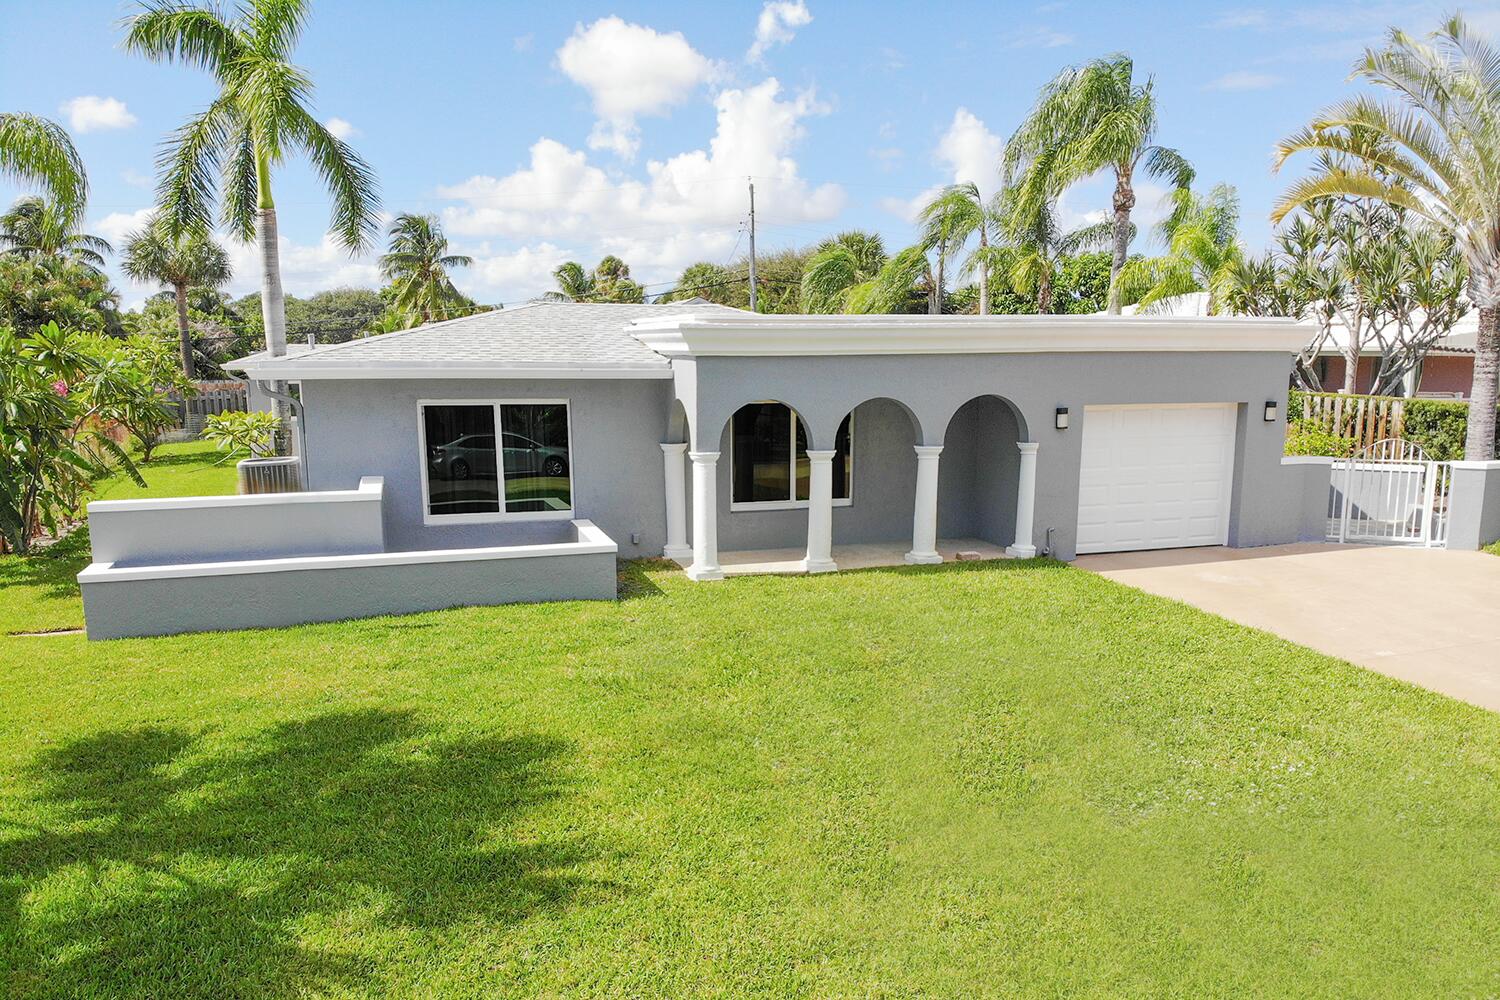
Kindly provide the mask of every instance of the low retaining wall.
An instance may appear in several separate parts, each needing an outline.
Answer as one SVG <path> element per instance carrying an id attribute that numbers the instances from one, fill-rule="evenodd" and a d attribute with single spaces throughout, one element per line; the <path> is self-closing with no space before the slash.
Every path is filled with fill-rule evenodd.
<path id="1" fill-rule="evenodd" d="M 1449 497 L 1449 517 L 1447 542 L 1448 548 L 1473 550 L 1500 540 L 1500 461 L 1459 461 L 1452 463 L 1452 480 Z"/>
<path id="2" fill-rule="evenodd" d="M 151 565 L 380 552 L 385 549 L 382 516 L 384 491 L 381 477 L 365 477 L 356 490 L 91 502 L 87 508 L 93 558 L 96 563 Z"/>
<path id="3" fill-rule="evenodd" d="M 615 599 L 617 544 L 589 521 L 572 521 L 572 540 L 548 544 L 443 550 L 370 553 L 126 566 L 98 561 L 79 574 L 89 639 L 104 639 L 260 627 L 274 627 L 467 606 L 572 599 Z"/>

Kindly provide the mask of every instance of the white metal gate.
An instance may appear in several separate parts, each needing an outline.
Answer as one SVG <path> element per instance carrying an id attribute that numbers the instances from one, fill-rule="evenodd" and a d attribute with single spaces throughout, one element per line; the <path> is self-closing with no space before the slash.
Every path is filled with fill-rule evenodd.
<path id="1" fill-rule="evenodd" d="M 1451 464 L 1429 461 L 1423 451 L 1411 442 L 1395 439 L 1382 439 L 1363 449 L 1352 458 L 1336 460 L 1331 469 L 1328 539 L 1343 542 L 1376 542 L 1440 547 L 1446 544 Z"/>

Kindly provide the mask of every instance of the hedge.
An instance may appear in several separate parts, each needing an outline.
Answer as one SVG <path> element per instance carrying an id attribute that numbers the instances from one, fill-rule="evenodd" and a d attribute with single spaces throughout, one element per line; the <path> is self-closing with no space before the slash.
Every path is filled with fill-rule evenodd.
<path id="1" fill-rule="evenodd" d="M 1463 459 L 1469 403 L 1453 400 L 1412 398 L 1403 401 L 1401 437 L 1421 447 L 1431 461 L 1450 461 Z M 1353 454 L 1357 439 L 1324 431 L 1311 422 L 1301 420 L 1303 393 L 1294 389 L 1289 392 L 1287 411 L 1289 418 L 1285 453 L 1289 455 L 1319 455 L 1343 457 Z M 1500 452 L 1500 420 L 1497 420 L 1496 450 Z"/>

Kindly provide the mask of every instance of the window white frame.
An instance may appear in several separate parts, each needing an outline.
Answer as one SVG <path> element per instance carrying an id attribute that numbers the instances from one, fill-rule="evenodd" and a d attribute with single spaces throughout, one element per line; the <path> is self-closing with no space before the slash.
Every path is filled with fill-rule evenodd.
<path id="1" fill-rule="evenodd" d="M 810 500 L 740 501 L 733 500 L 735 458 L 733 420 L 731 415 L 729 435 L 729 472 L 730 512 L 751 512 L 807 509 L 810 505 Z M 744 405 L 784 405 L 790 414 L 788 429 L 790 440 L 789 476 L 790 492 L 795 493 L 797 464 L 796 430 L 800 416 L 795 409 L 778 400 L 758 400 Z M 849 497 L 832 499 L 832 505 L 836 507 L 852 507 L 854 495 L 855 443 L 855 419 L 852 410 L 848 416 L 849 422 L 850 461 L 848 481 Z"/>
<path id="2" fill-rule="evenodd" d="M 460 524 L 535 521 L 570 520 L 575 518 L 574 435 L 570 400 L 565 398 L 527 398 L 471 399 L 418 399 L 416 410 L 423 524 L 429 526 Z M 426 439 L 424 412 L 427 406 L 486 406 L 493 408 L 496 445 L 496 477 L 500 510 L 495 512 L 432 514 L 428 470 L 428 448 Z M 505 431 L 501 418 L 501 407 L 507 405 L 561 405 L 565 407 L 568 439 L 568 474 L 570 506 L 565 510 L 507 512 L 504 483 L 503 438 Z"/>

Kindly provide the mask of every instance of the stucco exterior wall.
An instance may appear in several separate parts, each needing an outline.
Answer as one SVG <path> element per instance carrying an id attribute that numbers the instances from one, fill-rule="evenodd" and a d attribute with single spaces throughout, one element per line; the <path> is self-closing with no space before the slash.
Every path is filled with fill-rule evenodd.
<path id="1" fill-rule="evenodd" d="M 1454 462 L 1449 502 L 1448 548 L 1475 550 L 1500 540 L 1500 461 L 1474 462 Z"/>
<path id="2" fill-rule="evenodd" d="M 1273 423 L 1260 419 L 1264 402 L 1284 399 L 1291 358 L 1281 352 L 1079 352 L 1040 354 L 765 357 L 701 357 L 695 360 L 692 400 L 683 400 L 695 438 L 714 442 L 727 462 L 723 431 L 734 411 L 747 402 L 768 399 L 782 400 L 802 414 L 815 448 L 829 448 L 842 416 L 867 399 L 897 400 L 918 424 L 923 444 L 944 445 L 953 417 L 969 400 L 988 395 L 1004 398 L 1015 422 L 1014 438 L 1039 442 L 1035 521 L 1032 544 L 1042 548 L 1052 528 L 1052 553 L 1067 560 L 1075 555 L 1080 450 L 1087 404 L 1226 403 L 1240 404 L 1229 536 L 1230 545 L 1258 545 L 1293 540 L 1296 518 L 1288 516 L 1285 491 L 1295 476 L 1283 470 L 1284 405 Z M 806 512 L 796 509 L 767 515 L 787 526 L 779 532 L 757 525 L 755 539 L 781 538 L 786 546 L 805 538 Z M 719 521 L 721 551 L 734 549 L 738 527 L 724 514 Z M 1058 405 L 1070 408 L 1071 427 L 1055 431 L 1052 414 Z M 1004 542 L 1004 512 L 997 509 L 988 528 Z M 961 460 L 961 450 L 940 460 L 940 477 Z M 985 440 L 1003 441 L 1005 431 L 998 426 Z M 727 473 L 721 472 L 720 503 L 727 488 Z M 835 510 L 835 541 L 847 540 L 838 535 L 839 510 Z M 856 467 L 863 461 L 856 444 Z"/>
<path id="3" fill-rule="evenodd" d="M 424 525 L 418 407 L 421 400 L 492 400 L 567 399 L 570 404 L 573 517 L 591 520 L 616 541 L 624 558 L 660 554 L 666 537 L 661 443 L 667 430 L 672 397 L 671 381 L 667 380 L 308 380 L 302 385 L 311 490 L 345 489 L 366 475 L 384 476 L 386 541 L 391 551 L 537 543 L 552 540 L 550 522 L 526 521 Z"/>
<path id="4" fill-rule="evenodd" d="M 89 639 L 106 639 L 203 631 L 274 627 L 476 605 L 585 599 L 612 600 L 616 596 L 615 553 L 599 552 L 527 558 L 502 558 L 280 571 L 265 567 L 227 575 L 110 581 L 80 578 Z"/>

